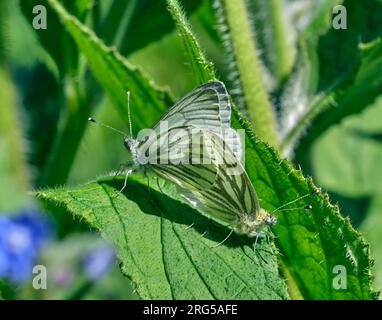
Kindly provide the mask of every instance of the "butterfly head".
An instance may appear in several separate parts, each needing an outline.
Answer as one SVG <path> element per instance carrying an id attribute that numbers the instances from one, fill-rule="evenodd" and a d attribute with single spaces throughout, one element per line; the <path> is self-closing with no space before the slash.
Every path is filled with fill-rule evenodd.
<path id="1" fill-rule="evenodd" d="M 125 147 L 129 150 L 131 150 L 133 147 L 135 143 L 135 140 L 133 138 L 129 137 L 124 137 L 124 138 L 123 142 Z"/>
<path id="2" fill-rule="evenodd" d="M 276 215 L 274 215 L 270 213 L 266 212 L 264 221 L 267 226 L 271 226 L 277 223 L 277 219 Z"/>
<path id="3" fill-rule="evenodd" d="M 124 145 L 126 148 L 126 149 L 130 151 L 132 159 L 134 163 L 139 165 L 143 165 L 147 164 L 147 160 L 146 157 L 139 152 L 138 143 L 138 141 L 130 137 L 125 136 L 123 141 Z"/>

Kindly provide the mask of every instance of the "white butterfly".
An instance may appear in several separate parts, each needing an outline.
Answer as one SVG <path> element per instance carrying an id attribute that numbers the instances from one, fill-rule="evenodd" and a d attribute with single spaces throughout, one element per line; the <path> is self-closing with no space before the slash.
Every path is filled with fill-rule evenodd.
<path id="1" fill-rule="evenodd" d="M 258 198 L 251 182 L 241 162 L 242 152 L 242 147 L 239 135 L 230 126 L 231 108 L 227 91 L 223 83 L 218 81 L 212 81 L 198 87 L 184 97 L 166 112 L 152 128 L 136 138 L 132 136 L 130 123 L 130 136 L 124 138 L 124 146 L 131 151 L 132 160 L 126 163 L 127 171 L 125 182 L 120 192 L 126 187 L 128 175 L 137 171 L 150 171 L 176 185 L 180 193 L 191 205 L 195 206 L 214 220 L 232 229 L 230 235 L 233 231 L 252 237 L 260 238 L 269 234 L 268 227 L 276 223 L 277 219 L 274 212 L 309 195 L 300 197 L 271 212 L 266 211 L 260 207 Z M 189 161 L 197 157 L 200 161 L 200 155 L 206 157 L 200 162 Z M 189 143 L 197 140 L 197 144 Z"/>
<path id="2" fill-rule="evenodd" d="M 213 164 L 199 163 L 188 164 L 172 152 L 182 147 L 178 140 L 183 140 L 183 144 L 188 142 L 184 138 L 189 135 L 189 128 L 202 129 L 208 130 L 223 138 L 234 152 L 237 158 L 241 160 L 242 154 L 240 136 L 230 127 L 231 107 L 227 91 L 223 83 L 219 81 L 212 81 L 198 87 L 185 96 L 166 112 L 151 129 L 141 130 L 137 138 L 133 138 L 130 121 L 130 136 L 125 136 L 124 145 L 131 153 L 131 160 L 126 163 L 126 176 L 124 184 L 120 192 L 126 187 L 128 175 L 138 171 L 146 172 L 151 171 L 159 176 L 176 183 L 182 185 L 183 180 L 191 179 L 196 172 L 202 175 L 203 179 L 194 183 L 200 183 L 205 189 L 213 186 L 217 170 Z M 169 154 L 174 156 L 169 159 Z M 88 120 L 95 122 L 92 118 Z"/>

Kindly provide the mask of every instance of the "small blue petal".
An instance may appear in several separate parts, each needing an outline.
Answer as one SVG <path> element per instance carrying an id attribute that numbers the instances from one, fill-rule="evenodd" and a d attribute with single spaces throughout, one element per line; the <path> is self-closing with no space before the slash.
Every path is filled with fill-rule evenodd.
<path id="1" fill-rule="evenodd" d="M 14 282 L 21 283 L 29 279 L 32 275 L 32 271 L 34 263 L 34 257 L 28 256 L 30 257 L 27 257 L 19 255 L 16 255 L 12 257 L 12 263 L 11 267 L 8 272 L 9 276 L 8 276 L 10 280 Z"/>
<path id="2" fill-rule="evenodd" d="M 10 216 L 0 215 L 0 276 L 8 279 L 14 282 L 22 282 L 31 277 L 34 262 L 43 243 L 51 233 L 51 227 L 41 213 L 34 210 L 24 211 L 15 216 Z"/>
<path id="3" fill-rule="evenodd" d="M 83 262 L 83 267 L 86 275 L 90 280 L 95 280 L 103 276 L 109 269 L 115 260 L 115 256 L 114 251 L 111 246 L 107 245 L 103 245 L 88 252 L 85 256 Z"/>

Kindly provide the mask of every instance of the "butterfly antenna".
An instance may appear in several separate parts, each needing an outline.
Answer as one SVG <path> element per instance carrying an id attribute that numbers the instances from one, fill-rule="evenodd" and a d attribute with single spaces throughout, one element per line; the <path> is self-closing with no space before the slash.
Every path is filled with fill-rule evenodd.
<path id="1" fill-rule="evenodd" d="M 131 115 L 130 104 L 130 91 L 127 91 L 127 99 L 128 115 L 129 128 L 130 134 L 130 138 L 133 138 L 132 127 Z"/>
<path id="2" fill-rule="evenodd" d="M 306 206 L 291 208 L 289 208 L 279 209 L 278 212 L 290 211 L 297 210 L 311 210 L 313 208 L 312 205 L 306 205 Z"/>
<path id="3" fill-rule="evenodd" d="M 297 198 L 282 205 L 271 212 L 271 214 L 272 214 L 278 211 L 285 211 L 302 209 L 306 209 L 308 210 L 313 208 L 311 207 L 313 206 L 309 205 L 302 207 L 298 208 L 282 209 L 285 207 L 307 197 L 312 196 L 318 193 L 319 191 L 320 190 L 316 189 L 315 190 Z"/>
<path id="4" fill-rule="evenodd" d="M 105 124 L 101 122 L 95 120 L 94 118 L 90 117 L 88 119 L 89 121 L 97 124 L 101 126 L 112 130 L 124 136 L 125 138 L 127 135 L 126 133 L 122 131 Z"/>

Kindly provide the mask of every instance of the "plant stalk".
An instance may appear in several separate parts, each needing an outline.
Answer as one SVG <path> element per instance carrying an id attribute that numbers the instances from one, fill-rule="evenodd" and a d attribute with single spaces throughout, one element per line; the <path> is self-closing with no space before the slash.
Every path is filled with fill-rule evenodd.
<path id="1" fill-rule="evenodd" d="M 274 44 L 272 48 L 274 57 L 272 63 L 273 61 L 273 70 L 275 74 L 278 79 L 279 83 L 282 83 L 290 73 L 293 66 L 293 52 L 291 46 L 288 41 L 288 37 L 286 33 L 287 30 L 285 21 L 283 18 L 283 12 L 282 1 L 278 0 L 265 0 L 268 1 L 270 22 L 272 30 L 272 40 Z"/>
<path id="2" fill-rule="evenodd" d="M 247 13 L 247 8 L 244 0 L 222 0 L 232 41 L 233 50 L 238 70 L 243 91 L 244 97 L 250 120 L 253 125 L 255 133 L 263 140 L 274 147 L 278 147 L 278 141 L 275 118 L 272 107 L 267 94 L 262 76 L 261 64 L 258 54 Z"/>

